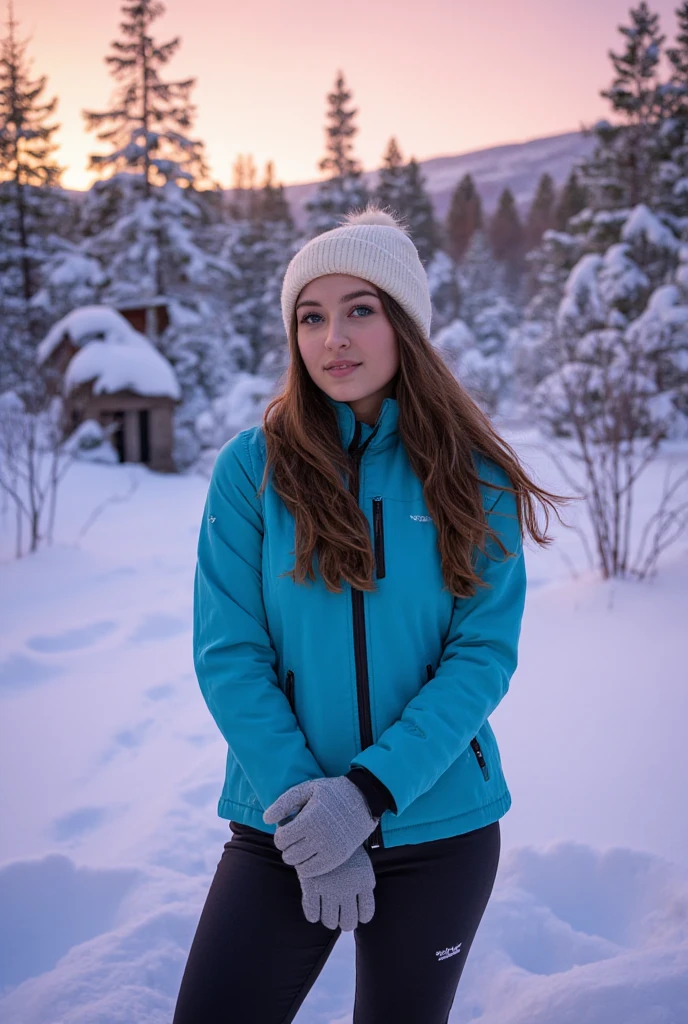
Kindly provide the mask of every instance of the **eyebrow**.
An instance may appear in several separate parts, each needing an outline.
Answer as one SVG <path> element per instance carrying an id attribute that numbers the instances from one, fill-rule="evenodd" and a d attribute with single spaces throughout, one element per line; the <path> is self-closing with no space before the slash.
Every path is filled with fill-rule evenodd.
<path id="1" fill-rule="evenodd" d="M 354 292 L 348 293 L 340 298 L 340 304 L 358 297 L 369 295 L 376 298 L 380 298 L 377 294 L 369 290 L 359 290 Z M 297 304 L 295 309 L 297 310 L 302 306 L 306 305 L 315 306 L 321 306 L 322 304 L 314 300 L 303 300 Z"/>

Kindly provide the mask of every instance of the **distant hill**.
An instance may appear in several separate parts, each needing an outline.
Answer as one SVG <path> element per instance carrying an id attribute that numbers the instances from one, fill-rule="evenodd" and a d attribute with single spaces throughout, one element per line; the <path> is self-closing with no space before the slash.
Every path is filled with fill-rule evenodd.
<path id="1" fill-rule="evenodd" d="M 595 143 L 594 138 L 586 138 L 579 130 L 518 143 L 496 146 L 457 155 L 438 157 L 419 162 L 438 218 L 442 219 L 446 216 L 452 191 L 466 172 L 472 175 L 482 198 L 484 212 L 491 215 L 505 186 L 510 187 L 522 216 L 526 213 L 541 174 L 547 170 L 558 188 L 565 181 L 574 163 L 591 153 Z M 303 227 L 305 220 L 303 206 L 318 184 L 314 182 L 284 186 L 284 191 L 298 227 Z M 378 174 L 376 170 L 364 173 L 363 177 L 371 188 L 376 185 Z"/>
<path id="2" fill-rule="evenodd" d="M 549 171 L 557 188 L 566 180 L 573 164 L 591 153 L 595 143 L 594 138 L 585 138 L 581 132 L 576 131 L 530 140 L 525 142 L 501 145 L 450 156 L 437 157 L 419 162 L 438 218 L 445 219 L 452 192 L 465 173 L 471 173 L 482 198 L 484 212 L 490 215 L 496 206 L 503 187 L 509 186 L 513 193 L 520 213 L 525 216 L 542 172 Z M 297 227 L 303 230 L 306 221 L 304 205 L 317 187 L 318 181 L 283 186 Z M 379 171 L 375 170 L 363 173 L 363 177 L 371 189 L 376 185 Z M 78 200 L 82 200 L 86 191 L 64 190 Z M 234 190 L 226 188 L 225 193 L 229 197 Z"/>

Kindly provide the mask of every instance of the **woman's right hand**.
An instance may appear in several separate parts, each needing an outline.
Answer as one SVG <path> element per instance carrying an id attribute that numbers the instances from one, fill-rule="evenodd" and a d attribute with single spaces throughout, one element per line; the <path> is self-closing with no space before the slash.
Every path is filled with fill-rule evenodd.
<path id="1" fill-rule="evenodd" d="M 347 861 L 330 871 L 323 874 L 299 879 L 302 891 L 302 907 L 307 920 L 314 924 L 320 920 L 327 927 L 334 930 L 339 927 L 344 931 L 353 931 L 359 923 L 367 923 L 373 918 L 375 907 L 373 891 L 376 881 L 371 859 L 362 844 L 354 852 Z"/>

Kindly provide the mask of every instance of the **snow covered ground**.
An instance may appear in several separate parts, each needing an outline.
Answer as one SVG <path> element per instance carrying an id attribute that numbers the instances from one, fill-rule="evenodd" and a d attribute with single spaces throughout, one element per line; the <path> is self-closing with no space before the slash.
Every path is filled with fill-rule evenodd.
<path id="1" fill-rule="evenodd" d="M 200 476 L 158 476 L 141 467 L 76 464 L 64 482 L 53 549 L 13 562 L 11 520 L 0 521 L 0 769 L 0 1020 L 5 1024 L 152 1024 L 169 1022 L 186 955 L 209 882 L 229 831 L 214 811 L 224 769 L 224 744 L 202 700 L 192 668 L 190 622 L 195 545 L 207 482 Z M 685 1024 L 688 1019 L 688 790 L 686 619 L 688 536 L 662 555 L 658 577 L 646 582 L 600 582 L 587 568 L 578 536 L 553 521 L 556 543 L 546 551 L 527 545 L 529 592 L 522 634 L 520 663 L 506 698 L 492 717 L 514 803 L 502 824 L 503 852 L 495 889 L 472 949 L 451 1015 L 453 1024 Z M 353 935 L 344 933 L 296 1019 L 304 1024 L 346 1024 L 351 1021 L 354 982 Z M 543 485 L 566 489 L 534 433 L 505 433 Z M 688 465 L 688 446 L 673 445 L 643 481 L 642 506 L 650 511 L 659 496 L 664 461 L 672 457 Z M 567 521 L 585 524 L 582 506 L 563 510 Z"/>

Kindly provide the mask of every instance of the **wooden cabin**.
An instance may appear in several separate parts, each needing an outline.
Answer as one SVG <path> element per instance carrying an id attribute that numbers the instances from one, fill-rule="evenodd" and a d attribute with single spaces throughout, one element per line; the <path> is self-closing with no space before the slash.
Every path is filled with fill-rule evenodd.
<path id="1" fill-rule="evenodd" d="M 112 428 L 111 442 L 121 461 L 143 463 L 156 471 L 173 472 L 174 411 L 181 398 L 179 385 L 171 365 L 144 335 L 134 329 L 121 313 L 107 306 L 87 306 L 74 310 L 52 327 L 38 349 L 38 360 L 47 372 L 51 387 L 63 399 L 63 428 L 67 436 L 86 420 L 93 419 L 106 428 Z"/>

